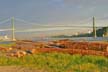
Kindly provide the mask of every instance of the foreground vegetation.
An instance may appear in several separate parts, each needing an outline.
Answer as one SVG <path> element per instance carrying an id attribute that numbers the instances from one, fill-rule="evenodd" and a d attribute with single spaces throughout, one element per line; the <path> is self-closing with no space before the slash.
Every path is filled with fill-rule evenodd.
<path id="1" fill-rule="evenodd" d="M 0 44 L 0 47 L 11 47 L 17 44 L 15 43 L 4 44 L 6 43 L 2 44 Z"/>
<path id="2" fill-rule="evenodd" d="M 86 56 L 76 55 L 72 55 L 60 53 L 39 53 L 41 54 L 29 55 L 25 56 L 22 58 L 17 58 L 11 57 L 13 58 L 3 56 L 1 57 L 0 58 L 0 65 L 3 66 L 18 66 L 27 67 L 34 68 L 34 69 L 46 71 L 51 72 L 108 72 L 108 58 L 97 56 Z"/>

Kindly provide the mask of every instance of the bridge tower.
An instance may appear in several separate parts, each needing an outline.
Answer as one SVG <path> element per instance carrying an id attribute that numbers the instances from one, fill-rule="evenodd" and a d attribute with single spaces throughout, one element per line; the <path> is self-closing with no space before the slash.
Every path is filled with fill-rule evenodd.
<path id="1" fill-rule="evenodd" d="M 12 40 L 15 41 L 16 40 L 15 37 L 15 32 L 14 21 L 14 17 L 11 18 L 12 30 Z"/>
<path id="2" fill-rule="evenodd" d="M 93 37 L 95 37 L 96 39 L 97 36 L 95 23 L 95 17 L 93 17 Z"/>

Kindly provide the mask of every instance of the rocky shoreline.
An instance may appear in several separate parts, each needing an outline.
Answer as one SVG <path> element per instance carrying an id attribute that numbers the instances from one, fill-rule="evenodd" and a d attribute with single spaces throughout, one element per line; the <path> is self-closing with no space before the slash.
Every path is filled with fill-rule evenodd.
<path id="1" fill-rule="evenodd" d="M 0 51 L 2 51 L 6 52 L 6 56 L 17 57 L 22 57 L 26 55 L 41 53 L 45 53 L 56 52 L 68 53 L 73 55 L 74 54 L 89 55 L 95 55 L 108 57 L 108 42 L 94 42 L 78 41 L 73 41 L 66 39 L 64 40 L 60 40 L 45 42 L 36 42 L 24 40 L 22 41 L 17 41 L 14 43 L 16 44 L 8 48 L 0 47 Z"/>

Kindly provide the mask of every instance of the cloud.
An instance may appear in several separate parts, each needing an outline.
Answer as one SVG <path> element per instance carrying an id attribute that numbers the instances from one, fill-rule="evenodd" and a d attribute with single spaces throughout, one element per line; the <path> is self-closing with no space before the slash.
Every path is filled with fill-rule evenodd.
<path id="1" fill-rule="evenodd" d="M 75 29 L 79 29 L 79 28 L 67 27 L 56 27 L 52 28 L 44 28 L 32 29 L 21 30 L 17 30 L 14 32 L 30 32 L 43 31 L 51 31 L 62 30 Z M 80 27 L 80 29 L 81 29 L 81 28 Z M 83 28 L 82 27 L 82 29 L 83 29 Z"/>
<path id="2" fill-rule="evenodd" d="M 11 31 L 13 29 L 0 29 L 0 33 L 2 31 Z"/>
<path id="3" fill-rule="evenodd" d="M 63 2 L 65 0 L 50 0 L 50 2 Z"/>

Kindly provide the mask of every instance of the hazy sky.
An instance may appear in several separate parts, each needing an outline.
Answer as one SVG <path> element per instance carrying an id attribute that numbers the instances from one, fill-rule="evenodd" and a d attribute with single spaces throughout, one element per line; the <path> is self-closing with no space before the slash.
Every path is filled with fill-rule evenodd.
<path id="1" fill-rule="evenodd" d="M 0 20 L 3 19 L 8 18 L 14 16 L 16 18 L 22 19 L 26 21 L 38 24 L 46 25 L 44 24 L 58 25 L 56 24 L 63 25 L 77 25 L 75 24 L 82 25 L 90 25 L 90 22 L 92 25 L 92 21 L 91 21 L 93 16 L 95 16 L 97 20 L 97 25 L 102 25 L 100 26 L 104 25 L 108 26 L 108 0 L 0 0 Z M 31 24 L 26 25 L 29 27 L 30 25 Z M 67 28 L 62 28 L 65 29 Z"/>
<path id="2" fill-rule="evenodd" d="M 73 24 L 80 21 L 85 21 L 83 20 L 89 19 L 93 16 L 95 16 L 97 18 L 107 19 L 108 17 L 108 0 L 0 0 L 0 19 L 3 18 L 5 18 L 12 17 L 12 16 L 26 20 L 30 22 L 33 22 L 41 24 L 68 24 L 66 23 L 70 24 Z"/>

